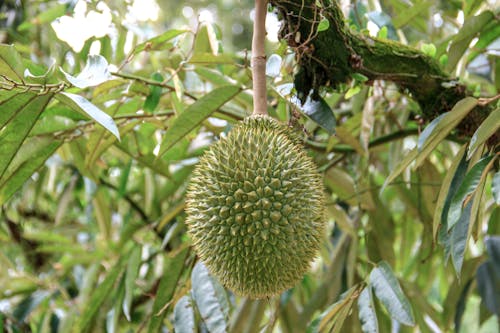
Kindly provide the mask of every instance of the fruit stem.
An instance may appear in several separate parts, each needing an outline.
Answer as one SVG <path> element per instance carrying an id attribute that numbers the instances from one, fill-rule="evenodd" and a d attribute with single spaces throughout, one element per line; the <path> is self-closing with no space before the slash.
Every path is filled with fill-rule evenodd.
<path id="1" fill-rule="evenodd" d="M 267 10 L 267 0 L 255 0 L 255 13 L 253 29 L 252 50 L 252 60 L 253 92 L 253 102 L 254 104 L 253 115 L 267 115 L 266 77 L 265 74 L 266 67 L 265 42 L 265 38 L 266 34 L 265 25 Z"/>

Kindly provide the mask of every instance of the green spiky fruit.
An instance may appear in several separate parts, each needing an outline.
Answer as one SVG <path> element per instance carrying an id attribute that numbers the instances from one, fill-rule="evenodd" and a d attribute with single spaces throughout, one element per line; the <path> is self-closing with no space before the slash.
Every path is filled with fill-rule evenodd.
<path id="1" fill-rule="evenodd" d="M 239 295 L 261 298 L 278 294 L 295 285 L 308 269 L 318 249 L 324 225 L 324 197 L 322 179 L 313 162 L 305 153 L 299 139 L 290 128 L 266 116 L 248 117 L 231 130 L 227 136 L 216 143 L 205 153 L 193 173 L 187 196 L 187 225 L 197 253 L 213 275 L 224 285 Z"/>

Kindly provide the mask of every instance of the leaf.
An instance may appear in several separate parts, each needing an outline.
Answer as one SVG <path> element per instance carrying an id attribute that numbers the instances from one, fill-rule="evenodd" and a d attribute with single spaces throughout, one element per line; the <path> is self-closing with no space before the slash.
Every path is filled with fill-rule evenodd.
<path id="1" fill-rule="evenodd" d="M 108 62 L 103 56 L 99 55 L 90 55 L 84 68 L 80 74 L 76 78 L 66 72 L 61 68 L 61 72 L 65 75 L 66 79 L 74 86 L 82 89 L 93 86 L 96 86 L 109 80 L 112 78 L 110 73 L 108 69 Z"/>
<path id="2" fill-rule="evenodd" d="M 361 328 L 364 333 L 379 333 L 377 317 L 374 305 L 372 292 L 371 287 L 372 286 L 368 286 L 363 289 L 358 299 L 358 308 L 359 318 L 361 322 Z"/>
<path id="3" fill-rule="evenodd" d="M 22 60 L 20 55 L 17 51 L 13 45 L 0 44 L 0 75 L 19 82 L 23 82 L 23 74 L 24 68 Z"/>
<path id="4" fill-rule="evenodd" d="M 206 267 L 202 262 L 198 262 L 193 269 L 191 277 L 192 289 L 192 295 L 203 320 L 207 327 L 209 332 L 213 333 L 226 332 L 228 327 L 228 323 L 222 306 L 216 293 L 215 282 L 210 275 Z"/>
<path id="5" fill-rule="evenodd" d="M 156 86 L 151 85 L 149 89 L 150 89 L 150 92 L 146 99 L 144 103 L 144 111 L 152 113 L 153 112 L 154 112 L 159 103 L 162 91 L 162 87 Z M 155 73 L 151 76 L 154 81 L 161 82 L 163 81 L 163 76 L 159 73 Z"/>
<path id="6" fill-rule="evenodd" d="M 358 94 L 361 90 L 361 86 L 360 85 L 356 85 L 350 88 L 349 88 L 345 95 L 345 99 L 349 99 L 354 96 Z"/>
<path id="7" fill-rule="evenodd" d="M 266 75 L 273 78 L 277 77 L 280 75 L 282 60 L 281 56 L 280 56 L 276 54 L 272 54 L 268 59 L 266 63 Z"/>
<path id="8" fill-rule="evenodd" d="M 402 173 L 415 159 L 418 155 L 418 151 L 417 148 L 415 148 L 408 152 L 402 160 L 395 166 L 393 170 L 390 174 L 386 179 L 380 191 L 381 194 L 385 189 L 387 185 L 388 185 Z"/>
<path id="9" fill-rule="evenodd" d="M 132 53 L 137 54 L 143 51 L 153 51 L 162 50 L 170 48 L 173 45 L 167 42 L 178 36 L 187 32 L 190 30 L 177 30 L 173 29 L 166 32 L 162 34 L 150 39 L 145 42 L 140 44 L 135 47 Z"/>
<path id="10" fill-rule="evenodd" d="M 160 151 L 158 156 L 160 157 L 164 154 L 185 136 L 198 126 L 214 112 L 231 99 L 238 94 L 241 90 L 239 87 L 231 85 L 232 86 L 224 86 L 215 89 L 192 104 L 182 113 L 175 119 L 167 131 L 162 141 Z"/>
<path id="11" fill-rule="evenodd" d="M 374 23 L 381 29 L 384 27 L 388 28 L 387 29 L 387 37 L 390 39 L 394 40 L 398 40 L 398 36 L 395 28 L 392 22 L 392 20 L 390 16 L 383 12 L 379 11 L 371 11 L 366 14 L 370 21 Z"/>
<path id="12" fill-rule="evenodd" d="M 485 171 L 485 169 L 493 158 L 493 155 L 483 158 L 474 165 L 466 175 L 456 193 L 451 201 L 447 216 L 447 225 L 448 231 L 457 223 L 460 218 L 462 211 L 463 205 L 465 200 L 474 193 Z"/>
<path id="13" fill-rule="evenodd" d="M 477 104 L 477 99 L 470 97 L 466 97 L 455 104 L 451 111 L 445 113 L 432 121 L 424 130 L 421 134 L 418 140 L 418 147 L 419 153 L 416 159 L 415 166 L 418 167 L 427 157 L 441 142 Z"/>
<path id="14" fill-rule="evenodd" d="M 138 275 L 141 262 L 141 246 L 137 246 L 132 249 L 130 254 L 128 258 L 127 266 L 125 278 L 125 294 L 123 302 L 123 311 L 128 321 L 131 321 L 131 317 L 130 312 L 135 284 L 136 279 Z"/>
<path id="15" fill-rule="evenodd" d="M 386 308 L 392 318 L 405 325 L 414 326 L 415 322 L 413 315 L 411 306 L 408 300 L 402 290 L 397 279 L 394 275 L 389 265 L 385 261 L 381 261 L 370 273 L 370 284 L 373 288 L 376 296 Z"/>
<path id="16" fill-rule="evenodd" d="M 306 333 L 333 332 L 339 332 L 342 327 L 347 316 L 351 310 L 353 303 L 360 293 L 360 286 L 356 285 L 345 292 L 340 296 L 340 300 L 330 306 L 309 324 Z"/>
<path id="17" fill-rule="evenodd" d="M 196 326 L 195 322 L 194 311 L 191 298 L 188 294 L 179 299 L 175 306 L 174 311 L 174 331 L 177 333 L 196 333 Z"/>
<path id="18" fill-rule="evenodd" d="M 60 4 L 53 6 L 51 6 L 47 9 L 40 12 L 40 14 L 27 21 L 24 22 L 18 26 L 17 30 L 21 32 L 21 31 L 25 31 L 37 25 L 41 25 L 49 23 L 62 16 L 65 15 L 69 5 L 69 2 L 64 4 Z"/>
<path id="19" fill-rule="evenodd" d="M 0 205 L 4 204 L 15 192 L 21 188 L 21 187 L 44 163 L 61 145 L 62 141 L 54 139 L 50 137 L 35 137 L 24 141 L 24 142 L 17 152 L 4 174 L 0 179 Z M 4 155 L 1 152 L 0 156 Z"/>
<path id="20" fill-rule="evenodd" d="M 500 37 L 500 25 L 498 24 L 498 20 L 494 21 L 491 21 L 481 32 L 478 40 L 475 44 L 473 48 L 469 50 L 469 53 L 467 57 L 467 64 L 469 64 L 478 56 L 486 51 L 487 47 Z"/>
<path id="21" fill-rule="evenodd" d="M 6 118 L 3 111 L 0 114 L 0 180 L 4 180 L 4 174 L 7 168 L 17 154 L 20 147 L 44 109 L 49 102 L 53 95 L 37 95 L 33 93 L 26 93 L 17 98 L 9 99 L 7 103 L 1 103 L 0 105 L 6 106 L 5 108 L 8 119 Z"/>
<path id="22" fill-rule="evenodd" d="M 438 233 L 439 227 L 442 223 L 442 218 L 446 200 L 450 192 L 450 188 L 456 172 L 459 165 L 462 160 L 467 147 L 468 146 L 464 144 L 456 154 L 449 167 L 441 184 L 440 190 L 436 204 L 434 212 L 433 221 L 433 239 L 436 239 Z M 446 224 L 441 227 L 443 227 L 447 229 Z"/>
<path id="23" fill-rule="evenodd" d="M 77 95 L 70 93 L 62 92 L 58 94 L 57 93 L 56 98 L 74 110 L 87 115 L 98 123 L 105 128 L 119 140 L 120 140 L 120 135 L 117 127 L 113 119 L 107 114 L 98 108 L 93 104 L 83 97 L 79 95 Z"/>
<path id="24" fill-rule="evenodd" d="M 322 31 L 328 30 L 328 29 L 330 25 L 329 20 L 326 18 L 322 18 L 318 25 L 317 30 L 317 32 L 321 32 Z"/>
<path id="25" fill-rule="evenodd" d="M 478 291 L 482 299 L 483 303 L 489 311 L 497 316 L 500 316 L 500 284 L 497 282 L 500 281 L 500 275 L 497 273 L 500 269 L 500 263 L 489 260 L 479 266 L 476 275 Z"/>
<path id="26" fill-rule="evenodd" d="M 305 103 L 300 107 L 301 111 L 320 126 L 324 129 L 330 134 L 334 134 L 336 125 L 336 120 L 333 111 L 326 101 L 322 98 L 314 99 L 310 96 L 308 96 Z M 300 103 L 297 98 L 292 98 L 292 102 L 300 106 Z"/>
<path id="27" fill-rule="evenodd" d="M 492 184 L 492 191 L 493 197 L 497 205 L 500 205 L 500 171 L 498 171 L 494 174 Z"/>
<path id="28" fill-rule="evenodd" d="M 470 159 L 473 154 L 479 146 L 485 142 L 500 129 L 500 108 L 496 108 L 487 117 L 476 130 L 470 141 L 470 144 L 467 155 L 467 158 Z"/>
<path id="29" fill-rule="evenodd" d="M 166 314 L 166 310 L 165 308 L 171 301 L 179 279 L 184 268 L 184 262 L 189 251 L 189 248 L 184 248 L 173 257 L 168 259 L 164 269 L 163 275 L 160 281 L 157 294 L 154 300 L 151 319 L 149 323 L 148 332 L 153 333 L 159 332 L 161 325 Z"/>
<path id="30" fill-rule="evenodd" d="M 374 105 L 375 99 L 372 95 L 365 100 L 364 107 L 363 106 L 361 125 L 360 139 L 363 149 L 368 153 L 370 138 L 373 126 L 375 122 L 375 109 Z"/>
<path id="31" fill-rule="evenodd" d="M 446 69 L 449 73 L 450 72 L 454 71 L 456 66 L 466 50 L 467 50 L 473 38 L 490 22 L 495 19 L 494 14 L 490 11 L 485 11 L 478 15 L 467 18 L 458 33 L 455 35 L 447 53 L 448 55 L 448 61 Z"/>
<path id="32" fill-rule="evenodd" d="M 235 59 L 231 56 L 227 54 L 220 54 L 216 55 L 211 53 L 205 52 L 207 53 L 196 53 L 191 56 L 188 60 L 188 63 L 193 64 L 233 64 L 235 63 Z"/>
<path id="33" fill-rule="evenodd" d="M 397 13 L 393 20 L 394 26 L 397 30 L 401 28 L 409 23 L 423 12 L 428 10 L 434 3 L 433 1 L 419 1 L 410 6 L 404 10 Z"/>
<path id="34" fill-rule="evenodd" d="M 86 331 L 89 327 L 98 311 L 102 309 L 102 305 L 110 293 L 114 290 L 113 286 L 114 286 L 119 276 L 122 271 L 122 263 L 117 263 L 111 270 L 107 275 L 103 282 L 99 284 L 95 290 L 91 294 L 91 298 L 87 302 L 81 316 L 78 326 L 80 331 Z"/>
<path id="35" fill-rule="evenodd" d="M 459 219 L 454 227 L 451 231 L 450 242 L 450 249 L 452 260 L 453 265 L 456 272 L 458 278 L 462 268 L 463 260 L 468 239 L 468 232 L 470 220 L 472 204 L 472 200 L 470 200 L 465 207 Z"/>

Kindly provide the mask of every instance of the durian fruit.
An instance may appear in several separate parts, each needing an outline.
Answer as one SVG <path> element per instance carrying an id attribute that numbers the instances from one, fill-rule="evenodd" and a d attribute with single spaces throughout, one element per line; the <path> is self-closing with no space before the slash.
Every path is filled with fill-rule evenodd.
<path id="1" fill-rule="evenodd" d="M 212 274 L 225 286 L 240 295 L 255 298 L 263 298 L 278 294 L 294 286 L 304 275 L 318 250 L 324 227 L 324 196 L 322 180 L 313 161 L 304 151 L 299 138 L 290 128 L 267 116 L 252 116 L 237 125 L 223 138 L 208 149 L 193 172 L 187 195 L 187 226 L 196 252 Z"/>

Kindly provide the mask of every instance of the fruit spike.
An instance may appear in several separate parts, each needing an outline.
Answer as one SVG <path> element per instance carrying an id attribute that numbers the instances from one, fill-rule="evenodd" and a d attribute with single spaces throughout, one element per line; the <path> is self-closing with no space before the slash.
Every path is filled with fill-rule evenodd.
<path id="1" fill-rule="evenodd" d="M 324 227 L 324 195 L 321 175 L 317 171 L 313 161 L 304 151 L 299 138 L 290 128 L 267 116 L 253 116 L 247 118 L 231 130 L 227 136 L 211 146 L 201 159 L 192 176 L 187 195 L 187 226 L 196 251 L 211 273 L 236 294 L 253 298 L 263 298 L 278 294 L 294 286 L 303 276 L 308 269 L 318 250 Z"/>

